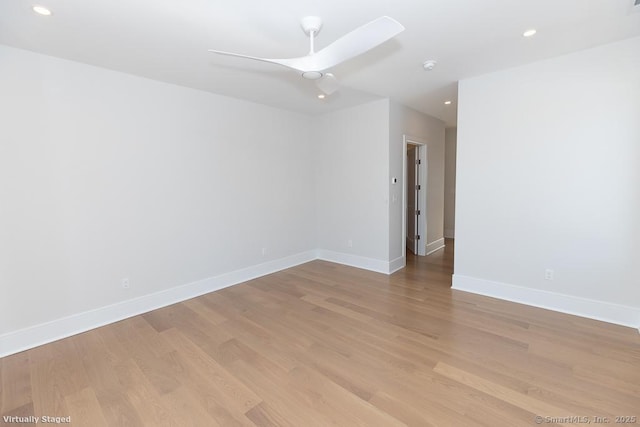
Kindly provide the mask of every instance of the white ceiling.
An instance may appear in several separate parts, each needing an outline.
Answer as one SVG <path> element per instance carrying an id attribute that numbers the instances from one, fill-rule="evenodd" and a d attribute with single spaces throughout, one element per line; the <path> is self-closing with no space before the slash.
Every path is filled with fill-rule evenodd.
<path id="1" fill-rule="evenodd" d="M 633 0 L 386 0 L 268 0 L 32 0 L 0 0 L 0 43 L 159 80 L 298 111 L 318 113 L 356 104 L 379 97 L 387 97 L 443 120 L 450 126 L 456 125 L 457 80 L 614 41 L 640 35 L 640 13 L 632 8 Z M 325 23 L 316 41 L 316 48 L 320 49 L 351 30 L 382 15 L 392 16 L 407 28 L 394 39 L 332 70 L 342 84 L 340 91 L 322 101 L 317 99 L 315 86 L 292 71 L 274 65 L 215 55 L 206 51 L 211 48 L 258 56 L 279 58 L 301 56 L 308 52 L 308 40 L 300 28 L 299 19 L 307 15 L 320 15 Z M 46 6 L 54 12 L 50 17 L 37 16 L 30 8 L 35 3 Z M 427 59 L 438 60 L 437 68 L 426 73 L 420 64 Z M 522 31 L 535 27 L 539 32 L 532 38 L 522 38 Z M 454 100 L 453 105 L 445 106 L 443 101 Z"/>

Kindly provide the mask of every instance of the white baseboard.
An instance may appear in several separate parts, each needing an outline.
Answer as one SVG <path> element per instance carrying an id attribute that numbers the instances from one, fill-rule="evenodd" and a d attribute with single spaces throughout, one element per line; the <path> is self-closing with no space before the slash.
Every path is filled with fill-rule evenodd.
<path id="1" fill-rule="evenodd" d="M 0 357 L 6 356 L 128 318 L 205 294 L 317 259 L 321 259 L 385 274 L 390 274 L 404 267 L 406 263 L 405 257 L 399 257 L 389 262 L 348 254 L 323 250 L 305 252 L 238 270 L 129 300 L 0 335 Z M 640 309 L 626 306 L 490 281 L 459 275 L 453 275 L 453 289 L 474 293 L 548 309 L 640 329 Z"/>
<path id="2" fill-rule="evenodd" d="M 464 291 L 551 310 L 625 326 L 636 328 L 640 330 L 640 308 L 636 308 L 618 304 L 594 300 L 547 291 L 517 286 L 509 284 L 454 274 L 452 288 L 457 290 Z"/>
<path id="3" fill-rule="evenodd" d="M 318 252 L 318 259 L 368 270 L 385 274 L 389 274 L 390 270 L 390 262 L 356 255 L 321 249 Z"/>
<path id="4" fill-rule="evenodd" d="M 429 255 L 436 251 L 441 249 L 445 247 L 445 240 L 444 238 L 440 238 L 426 245 L 426 255 Z"/>
<path id="5" fill-rule="evenodd" d="M 453 229 L 445 229 L 444 232 L 444 237 L 447 238 L 451 238 L 451 239 L 455 238 L 455 230 Z"/>
<path id="6" fill-rule="evenodd" d="M 405 256 L 401 256 L 389 262 L 388 273 L 389 274 L 391 274 L 405 267 L 406 265 L 406 258 Z"/>
<path id="7" fill-rule="evenodd" d="M 150 311 L 186 300 L 211 292 L 317 259 L 317 252 L 315 250 L 301 253 L 205 279 L 122 302 L 73 315 L 12 332 L 0 335 L 0 357 L 2 357 L 45 344 Z"/>

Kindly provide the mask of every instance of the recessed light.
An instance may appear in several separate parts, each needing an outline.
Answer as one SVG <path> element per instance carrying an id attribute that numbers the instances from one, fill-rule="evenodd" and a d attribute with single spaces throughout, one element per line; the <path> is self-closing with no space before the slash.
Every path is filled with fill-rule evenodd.
<path id="1" fill-rule="evenodd" d="M 423 65 L 424 70 L 429 71 L 433 70 L 437 64 L 437 61 L 435 60 L 426 60 L 428 61 L 424 61 L 422 65 Z"/>
<path id="2" fill-rule="evenodd" d="M 444 103 L 445 105 L 449 105 L 453 102 L 451 101 L 445 101 Z"/>
<path id="3" fill-rule="evenodd" d="M 537 30 L 535 29 L 528 29 L 530 30 L 526 30 L 523 34 L 524 37 L 530 37 L 536 34 L 537 32 Z"/>
<path id="4" fill-rule="evenodd" d="M 316 96 L 320 99 L 325 99 L 326 95 L 325 97 L 325 94 L 319 94 Z"/>
<path id="5" fill-rule="evenodd" d="M 52 15 L 52 12 L 47 8 L 43 6 L 36 5 L 32 7 L 33 11 L 39 14 L 44 16 L 48 16 Z"/>

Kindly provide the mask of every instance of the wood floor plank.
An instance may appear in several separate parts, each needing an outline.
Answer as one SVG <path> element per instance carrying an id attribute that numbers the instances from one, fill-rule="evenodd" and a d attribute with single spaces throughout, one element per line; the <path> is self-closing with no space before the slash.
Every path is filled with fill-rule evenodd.
<path id="1" fill-rule="evenodd" d="M 221 365 L 176 329 L 172 328 L 163 332 L 163 336 L 171 343 L 179 354 L 184 355 L 185 363 L 194 373 L 189 377 L 194 381 L 198 376 L 207 383 L 202 385 L 201 393 L 208 390 L 208 394 L 212 394 L 214 400 L 220 402 L 221 406 L 228 408 L 232 413 L 243 414 L 261 402 L 261 398 L 243 383 L 233 376 Z"/>
<path id="2" fill-rule="evenodd" d="M 136 362 L 147 379 L 159 395 L 163 395 L 171 392 L 179 388 L 184 381 L 182 377 L 185 373 L 187 368 L 183 365 L 183 361 L 177 351 L 174 350 L 159 357 L 155 356 L 141 357 L 135 358 Z"/>
<path id="3" fill-rule="evenodd" d="M 227 319 L 216 311 L 212 309 L 202 302 L 202 300 L 198 298 L 193 298 L 182 303 L 196 313 L 202 318 L 207 320 L 215 325 L 217 325 L 227 320 Z"/>
<path id="4" fill-rule="evenodd" d="M 495 383 L 466 371 L 462 370 L 441 362 L 434 369 L 434 371 L 449 378 L 504 401 L 534 414 L 545 414 L 546 416 L 561 417 L 568 415 L 581 415 L 576 413 L 567 413 L 566 409 L 541 401 L 530 396 L 512 389 Z"/>
<path id="5" fill-rule="evenodd" d="M 30 360 L 27 352 L 22 352 L 12 356 L 0 359 L 0 383 L 1 387 L 0 398 L 0 415 L 8 413 L 18 408 L 31 403 L 31 391 L 32 387 L 30 373 Z"/>
<path id="6" fill-rule="evenodd" d="M 248 318 L 234 319 L 225 324 L 226 329 L 232 332 L 237 339 L 253 350 L 259 353 L 279 366 L 287 372 L 297 366 L 296 356 L 290 352 L 284 351 L 280 351 L 281 347 L 274 339 L 272 334 L 268 331 Z"/>
<path id="7" fill-rule="evenodd" d="M 313 370 L 300 366 L 290 372 L 289 381 L 295 384 L 301 392 L 312 404 L 318 410 L 323 413 L 332 413 L 339 416 L 343 421 L 340 425 L 363 426 L 368 426 L 379 424 L 391 427 L 404 425 L 399 421 L 390 415 L 338 385 L 326 377 Z"/>
<path id="8" fill-rule="evenodd" d="M 370 398 L 370 402 L 381 410 L 386 412 L 393 416 L 408 426 L 423 427 L 434 427 L 440 424 L 429 420 L 430 417 L 436 418 L 446 416 L 446 411 L 440 407 L 441 414 L 437 414 L 431 407 L 429 413 L 423 408 L 415 408 L 411 405 L 383 391 L 378 391 Z M 459 421 L 465 421 L 461 416 Z"/>
<path id="9" fill-rule="evenodd" d="M 349 358 L 332 350 L 320 344 L 316 344 L 307 351 L 304 356 L 300 358 L 300 363 L 317 371 L 335 383 L 362 399 L 369 401 L 378 390 L 378 386 L 376 382 L 369 379 L 370 373 Z"/>
<path id="10" fill-rule="evenodd" d="M 196 392 L 188 386 L 181 387 L 166 394 L 161 397 L 165 407 L 180 420 L 180 426 L 191 427 L 209 426 L 214 427 L 225 427 L 223 420 L 211 416 L 208 412 L 201 404 Z"/>
<path id="11" fill-rule="evenodd" d="M 144 375 L 140 368 L 133 359 L 129 359 L 115 366 L 114 374 L 117 375 L 125 391 L 127 398 L 135 408 L 141 419 L 145 425 L 164 426 L 180 426 L 180 421 L 171 412 L 167 411 L 160 399 L 160 396 Z"/>
<path id="12" fill-rule="evenodd" d="M 267 402 L 262 402 L 246 413 L 247 418 L 252 421 L 254 425 L 262 427 L 298 427 L 294 424 L 285 416 L 275 411 Z"/>
<path id="13" fill-rule="evenodd" d="M 288 373 L 266 359 L 256 355 L 250 364 L 241 359 L 235 361 L 229 367 L 231 372 L 259 395 L 278 416 L 274 418 L 282 417 L 295 425 L 315 426 L 338 425 L 333 414 L 327 414 L 319 412 L 305 400 L 297 389 L 287 384 L 287 377 Z"/>
<path id="14" fill-rule="evenodd" d="M 448 240 L 445 249 L 426 257 L 407 256 L 407 267 L 389 276 L 323 261 L 314 261 L 0 359 L 0 416 L 70 416 L 73 426 L 373 426 L 535 426 L 535 417 L 598 416 L 614 420 L 616 415 L 640 416 L 640 335 L 633 329 L 452 290 L 453 241 Z"/>
<path id="15" fill-rule="evenodd" d="M 92 388 L 88 387 L 66 396 L 65 397 L 66 405 L 69 411 L 69 415 L 74 424 L 99 427 L 103 426 L 108 427 L 108 423 L 104 417 L 100 404 Z"/>
<path id="16" fill-rule="evenodd" d="M 61 366 L 53 360 L 48 360 L 31 364 L 30 370 L 31 384 L 32 390 L 38 390 L 38 392 L 33 394 L 33 409 L 35 413 L 50 416 L 64 417 L 68 416 L 68 412 L 61 386 L 60 379 L 64 377 L 66 370 L 60 371 L 55 370 Z"/>

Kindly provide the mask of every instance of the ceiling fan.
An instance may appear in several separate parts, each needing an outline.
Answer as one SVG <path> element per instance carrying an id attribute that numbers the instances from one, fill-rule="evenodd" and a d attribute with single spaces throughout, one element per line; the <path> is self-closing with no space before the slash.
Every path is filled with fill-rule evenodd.
<path id="1" fill-rule="evenodd" d="M 315 81 L 318 88 L 327 95 L 334 93 L 338 87 L 337 80 L 333 74 L 325 71 L 354 57 L 360 55 L 392 38 L 404 30 L 404 26 L 392 18 L 385 16 L 376 19 L 354 30 L 338 39 L 328 46 L 317 52 L 314 51 L 314 40 L 322 26 L 322 18 L 314 16 L 308 16 L 301 19 L 301 27 L 310 38 L 310 49 L 308 55 L 294 58 L 275 59 L 256 57 L 241 54 L 210 49 L 209 51 L 218 54 L 243 58 L 281 65 L 302 73 L 303 78 Z"/>

